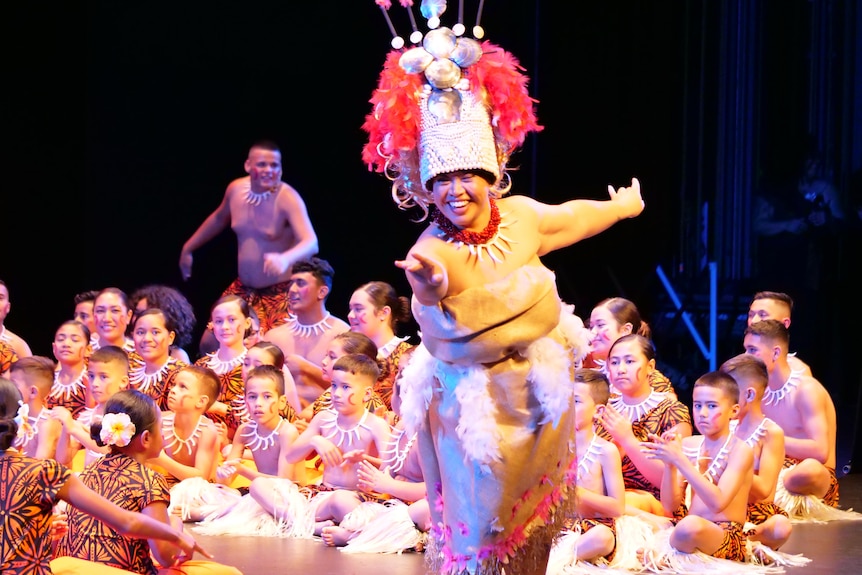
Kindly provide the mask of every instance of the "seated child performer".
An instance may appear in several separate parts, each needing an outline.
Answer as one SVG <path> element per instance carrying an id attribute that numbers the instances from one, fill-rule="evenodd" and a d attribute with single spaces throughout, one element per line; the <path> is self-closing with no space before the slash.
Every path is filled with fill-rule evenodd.
<path id="1" fill-rule="evenodd" d="M 128 511 L 141 513 L 167 526 L 172 525 L 168 512 L 170 497 L 166 481 L 162 475 L 149 467 L 146 462 L 160 453 L 163 446 L 161 430 L 161 413 L 152 397 L 137 390 L 131 389 L 116 393 L 107 401 L 103 418 L 92 426 L 91 431 L 99 444 L 110 448 L 110 453 L 86 468 L 80 474 L 80 481 L 109 501 Z M 235 568 L 204 561 L 185 561 L 184 554 L 165 542 L 155 539 L 144 540 L 117 534 L 110 525 L 73 507 L 68 510 L 68 528 L 57 543 L 57 554 L 101 563 L 112 567 L 146 575 L 159 573 L 158 566 L 170 567 L 183 562 L 182 573 L 239 574 Z"/>
<path id="2" fill-rule="evenodd" d="M 579 368 L 574 371 L 575 433 L 575 451 L 577 459 L 576 505 L 574 517 L 566 522 L 568 534 L 557 541 L 552 557 L 572 557 L 568 562 L 582 561 L 586 562 L 609 561 L 613 558 L 617 541 L 616 519 L 625 512 L 625 490 L 620 452 L 613 443 L 597 435 L 594 426 L 594 417 L 604 409 L 610 396 L 610 384 L 606 375 L 598 370 L 590 368 Z"/>
<path id="3" fill-rule="evenodd" d="M 23 455 L 37 459 L 51 459 L 55 457 L 62 425 L 51 417 L 52 410 L 48 408 L 47 398 L 52 389 L 55 365 L 53 361 L 43 356 L 28 356 L 20 359 L 11 366 L 9 377 L 15 384 L 24 400 L 19 410 L 19 436 L 13 445 L 20 450 Z"/>
<path id="4" fill-rule="evenodd" d="M 613 442 L 619 449 L 622 459 L 622 469 L 626 492 L 626 514 L 640 515 L 644 518 L 667 515 L 660 502 L 660 488 L 662 480 L 663 466 L 660 462 L 651 460 L 640 451 L 640 442 L 647 440 L 650 434 L 659 435 L 670 432 L 683 437 L 691 435 L 691 415 L 688 407 L 677 399 L 675 394 L 657 391 L 652 385 L 650 375 L 655 368 L 655 349 L 652 341 L 638 334 L 627 334 L 618 338 L 612 345 L 608 354 L 607 371 L 612 390 L 607 405 L 596 414 L 597 434 Z M 681 517 L 686 513 L 685 504 L 681 503 L 680 508 L 667 517 Z"/>
<path id="5" fill-rule="evenodd" d="M 1 573 L 65 573 L 77 567 L 79 574 L 100 575 L 101 565 L 64 557 L 52 560 L 51 532 L 54 505 L 62 501 L 68 502 L 84 513 L 90 514 L 104 522 L 114 534 L 129 537 L 160 539 L 176 546 L 178 552 L 167 550 L 181 561 L 183 557 L 190 558 L 196 552 L 209 556 L 194 540 L 192 536 L 145 515 L 130 512 L 105 499 L 84 485 L 77 475 L 54 459 L 35 459 L 27 457 L 10 448 L 17 434 L 17 425 L 14 418 L 21 397 L 13 382 L 0 377 L 0 482 L 4 487 L 0 492 L 0 566 Z"/>
<path id="6" fill-rule="evenodd" d="M 136 316 L 132 333 L 136 354 L 130 357 L 130 388 L 142 391 L 154 399 L 162 410 L 167 409 L 167 395 L 173 384 L 173 379 L 177 370 L 188 364 L 171 355 L 171 347 L 176 335 L 173 319 L 159 308 L 149 308 L 142 311 Z"/>
<path id="7" fill-rule="evenodd" d="M 290 372 L 285 366 L 285 359 L 283 351 L 274 343 L 262 340 L 248 346 L 248 351 L 243 361 L 242 372 L 242 378 L 245 383 L 252 368 L 264 365 L 270 365 L 282 370 L 284 377 L 284 389 L 285 402 L 280 408 L 280 415 L 287 420 L 292 423 L 297 419 L 300 402 L 294 379 Z M 249 420 L 249 415 L 244 395 L 234 398 L 231 404 L 230 413 L 234 421 L 233 426 L 237 427 L 242 423 Z"/>
<path id="8" fill-rule="evenodd" d="M 689 554 L 699 551 L 716 558 L 740 561 L 746 560 L 746 548 L 743 528 L 747 514 L 747 504 L 754 473 L 754 460 L 752 448 L 730 431 L 730 421 L 737 415 L 739 391 L 736 381 L 729 375 L 713 370 L 696 379 L 693 390 L 693 418 L 700 435 L 682 438 L 677 434 L 669 432 L 660 437 L 653 434 L 641 446 L 647 457 L 664 462 L 664 472 L 661 489 L 661 502 L 668 514 L 678 508 L 685 495 L 686 483 L 691 487 L 691 501 L 688 514 L 670 529 L 669 542 L 674 550 Z M 661 547 L 646 550 L 647 557 L 673 571 L 673 551 L 657 558 L 662 552 Z M 683 451 L 683 441 L 687 450 L 694 450 L 696 460 L 692 462 Z"/>
<path id="9" fill-rule="evenodd" d="M 222 379 L 218 398 L 206 415 L 219 426 L 224 426 L 222 432 L 229 442 L 234 436 L 236 422 L 229 412 L 234 399 L 243 397 L 242 366 L 248 350 L 244 343 L 244 339 L 251 326 L 250 309 L 248 303 L 238 295 L 228 295 L 218 298 L 211 308 L 209 325 L 218 344 L 217 350 L 198 359 L 195 363 L 213 370 Z"/>
<path id="10" fill-rule="evenodd" d="M 238 475 L 252 481 L 248 493 L 241 498 L 225 497 L 221 505 L 209 506 L 208 502 L 216 497 L 201 497 L 201 506 L 193 498 L 188 504 L 191 508 L 187 515 L 202 515 L 194 507 L 203 507 L 209 510 L 195 529 L 200 533 L 211 535 L 271 535 L 301 537 L 310 537 L 313 529 L 308 510 L 308 498 L 298 489 L 305 481 L 305 462 L 289 462 L 285 457 L 286 451 L 299 435 L 293 424 L 281 417 L 280 411 L 286 401 L 284 394 L 284 372 L 272 365 L 261 365 L 251 369 L 248 374 L 245 391 L 249 419 L 240 424 L 235 433 L 229 454 L 217 471 L 217 483 L 222 486 L 229 486 Z M 250 450 L 255 466 L 242 464 L 243 453 Z M 278 500 L 282 514 L 275 514 L 267 504 L 274 499 Z M 255 484 L 269 479 L 261 490 L 265 498 L 261 500 Z M 197 498 L 201 494 L 190 494 Z"/>
<path id="11" fill-rule="evenodd" d="M 367 498 L 359 495 L 358 466 L 365 456 L 378 457 L 383 453 L 390 440 L 390 426 L 384 419 L 368 411 L 365 406 L 381 371 L 376 360 L 360 354 L 348 354 L 338 359 L 333 366 L 332 381 L 330 387 L 332 394 L 332 407 L 322 411 L 313 417 L 307 428 L 286 451 L 285 458 L 292 463 L 301 462 L 314 451 L 320 456 L 323 466 L 322 485 L 310 486 L 314 492 L 310 502 L 314 517 L 314 535 L 320 535 L 323 528 L 340 522 L 348 512 L 354 508 L 356 497 L 362 500 Z M 279 513 L 278 501 L 273 501 L 272 492 L 265 484 L 251 485 L 262 496 L 261 506 Z"/>
<path id="12" fill-rule="evenodd" d="M 62 323 L 56 331 L 52 347 L 54 356 L 58 362 L 58 366 L 54 373 L 54 379 L 51 391 L 47 398 L 48 407 L 62 406 L 69 410 L 74 418 L 84 409 L 91 404 L 87 390 L 87 361 L 92 350 L 90 343 L 90 330 L 86 325 L 76 320 L 67 320 Z"/>
<path id="13" fill-rule="evenodd" d="M 377 345 L 366 335 L 357 331 L 347 331 L 337 335 L 330 341 L 326 353 L 321 362 L 321 369 L 323 381 L 330 385 L 332 380 L 333 364 L 341 357 L 348 354 L 357 353 L 365 355 L 379 362 L 379 355 Z M 331 408 L 331 387 L 323 391 L 317 399 L 302 410 L 299 417 L 309 422 L 320 411 Z M 377 392 L 373 392 L 366 406 L 368 410 L 379 415 L 388 410 L 382 398 Z"/>
<path id="14" fill-rule="evenodd" d="M 271 477 L 286 478 L 301 485 L 305 483 L 305 468 L 304 463 L 289 462 L 284 456 L 299 435 L 294 425 L 282 417 L 280 413 L 286 401 L 284 393 L 284 374 L 282 370 L 270 365 L 260 365 L 249 370 L 245 388 L 246 408 L 250 419 L 240 424 L 234 436 L 230 452 L 218 471 L 218 482 L 229 485 L 238 474 L 251 480 L 260 477 Z M 254 468 L 240 464 L 245 448 L 251 451 L 255 464 Z"/>
<path id="15" fill-rule="evenodd" d="M 399 553 L 408 549 L 421 547 L 424 537 L 431 526 L 430 512 L 424 479 L 421 468 L 416 432 L 407 432 L 404 421 L 399 419 L 393 427 L 390 442 L 379 458 L 366 457 L 359 465 L 357 470 L 359 491 L 369 494 L 389 496 L 385 506 L 375 501 L 361 502 L 360 496 L 356 497 L 357 508 L 346 515 L 339 524 L 323 527 L 321 534 L 324 543 L 330 546 L 350 546 L 349 553 Z M 411 347 L 401 355 L 390 398 L 394 415 L 400 412 L 401 379 L 403 371 L 416 347 Z"/>
<path id="16" fill-rule="evenodd" d="M 88 465 L 105 455 L 109 450 L 97 444 L 90 434 L 91 425 L 102 417 L 107 400 L 114 394 L 129 387 L 129 361 L 128 354 L 118 346 L 106 345 L 93 352 L 89 360 L 87 369 L 88 394 L 95 403 L 94 408 L 86 407 L 74 418 L 69 410 L 61 406 L 55 407 L 52 411 L 52 417 L 61 423 L 62 429 L 57 445 L 56 458 L 61 464 L 70 465 L 76 454 L 82 448 L 86 449 L 83 465 Z"/>
<path id="17" fill-rule="evenodd" d="M 171 488 L 185 479 L 196 477 L 209 481 L 214 481 L 218 452 L 218 432 L 212 422 L 204 415 L 218 396 L 220 384 L 219 378 L 211 369 L 193 365 L 184 365 L 175 372 L 173 384 L 167 396 L 168 411 L 163 411 L 161 431 L 165 447 L 157 457 L 148 462 L 159 467 Z"/>
<path id="18" fill-rule="evenodd" d="M 776 550 L 787 541 L 793 528 L 787 513 L 774 502 L 779 473 L 782 468 L 785 455 L 783 430 L 772 420 L 764 416 L 761 406 L 762 398 L 768 384 L 768 371 L 763 361 L 752 355 L 740 354 L 724 362 L 718 370 L 734 378 L 739 388 L 739 409 L 737 420 L 731 422 L 733 433 L 753 449 L 754 459 L 754 476 L 749 496 L 747 522 L 755 526 L 746 531 L 746 536 L 753 541 L 758 541 Z"/>

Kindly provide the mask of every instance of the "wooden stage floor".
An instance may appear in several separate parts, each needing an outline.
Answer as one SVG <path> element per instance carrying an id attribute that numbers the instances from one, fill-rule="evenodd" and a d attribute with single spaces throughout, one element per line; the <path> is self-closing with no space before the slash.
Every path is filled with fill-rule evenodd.
<path id="1" fill-rule="evenodd" d="M 424 555 L 415 553 L 406 553 L 399 555 L 367 554 L 345 554 L 319 540 L 255 537 L 212 537 L 196 535 L 202 545 L 216 556 L 216 560 L 237 567 L 246 575 L 293 573 L 308 575 L 425 575 Z M 790 575 L 802 574 L 849 575 L 862 572 L 862 521 L 842 521 L 823 524 L 796 524 L 790 539 L 781 550 L 789 553 L 802 554 L 813 561 L 803 567 L 791 567 L 784 570 Z M 862 511 L 862 473 L 852 473 L 839 478 L 841 507 Z"/>

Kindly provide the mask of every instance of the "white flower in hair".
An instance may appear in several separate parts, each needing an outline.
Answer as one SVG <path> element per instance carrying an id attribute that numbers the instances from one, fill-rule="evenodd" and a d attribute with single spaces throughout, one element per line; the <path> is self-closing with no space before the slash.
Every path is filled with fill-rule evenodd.
<path id="1" fill-rule="evenodd" d="M 102 421 L 102 427 L 100 433 L 100 437 L 103 443 L 107 445 L 115 445 L 119 447 L 123 447 L 129 445 L 136 432 L 136 427 L 131 421 L 129 416 L 124 413 L 108 413 L 103 416 Z"/>

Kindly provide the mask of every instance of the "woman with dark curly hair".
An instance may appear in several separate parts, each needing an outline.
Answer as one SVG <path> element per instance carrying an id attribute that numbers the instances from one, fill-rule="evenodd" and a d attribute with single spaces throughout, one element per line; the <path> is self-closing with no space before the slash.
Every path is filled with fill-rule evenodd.
<path id="1" fill-rule="evenodd" d="M 158 284 L 151 284 L 139 288 L 132 293 L 130 300 L 136 316 L 146 309 L 157 308 L 163 311 L 169 318 L 175 327 L 176 336 L 171 348 L 171 356 L 188 363 L 193 363 L 185 349 L 192 341 L 193 331 L 196 325 L 196 319 L 192 305 L 182 292 L 170 286 Z"/>

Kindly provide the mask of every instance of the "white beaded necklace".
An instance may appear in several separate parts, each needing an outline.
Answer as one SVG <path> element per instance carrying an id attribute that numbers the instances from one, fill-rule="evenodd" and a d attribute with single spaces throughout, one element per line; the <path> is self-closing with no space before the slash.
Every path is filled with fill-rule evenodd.
<path id="1" fill-rule="evenodd" d="M 51 392 L 48 397 L 54 399 L 60 399 L 64 401 L 68 401 L 80 390 L 85 389 L 84 379 L 87 373 L 86 366 L 76 379 L 67 384 L 62 383 L 59 378 L 61 371 L 59 369 L 54 372 L 54 381 Z"/>
<path id="2" fill-rule="evenodd" d="M 262 450 L 266 450 L 271 446 L 275 445 L 278 432 L 285 420 L 279 417 L 279 421 L 275 428 L 267 436 L 263 437 L 257 433 L 258 425 L 256 421 L 250 420 L 247 424 L 244 431 L 241 436 L 244 441 L 245 446 L 252 451 Z"/>
<path id="3" fill-rule="evenodd" d="M 151 387 L 155 387 L 157 383 L 161 381 L 168 371 L 170 362 L 170 358 L 154 373 L 150 374 L 146 373 L 146 364 L 142 364 L 138 367 L 132 368 L 129 374 L 129 381 L 132 386 L 143 393 L 148 394 Z"/>
<path id="4" fill-rule="evenodd" d="M 616 396 L 610 399 L 611 406 L 632 423 L 638 421 L 645 415 L 651 411 L 663 401 L 667 398 L 668 394 L 663 392 L 658 392 L 653 390 L 642 402 L 632 405 L 625 403 L 622 396 Z"/>
<path id="5" fill-rule="evenodd" d="M 300 323 L 295 315 L 290 314 L 286 323 L 290 325 L 292 333 L 297 334 L 301 337 L 309 337 L 313 335 L 322 335 L 333 326 L 329 322 L 331 315 L 328 311 L 325 316 L 319 321 L 313 324 L 307 325 Z"/>
<path id="6" fill-rule="evenodd" d="M 175 425 L 175 413 L 165 413 L 163 418 L 162 427 L 162 433 L 163 437 L 171 437 L 170 442 L 166 445 L 165 449 L 169 449 L 172 453 L 176 453 L 181 449 L 174 449 L 174 446 L 185 447 L 189 456 L 191 456 L 199 438 L 202 432 L 201 426 L 202 416 L 199 416 L 194 429 L 187 439 L 182 439 L 176 434 Z"/>
<path id="7" fill-rule="evenodd" d="M 207 366 L 220 376 L 231 371 L 242 364 L 247 354 L 247 349 L 246 349 L 235 358 L 223 361 L 218 357 L 218 351 L 207 354 Z"/>
<path id="8" fill-rule="evenodd" d="M 243 194 L 243 198 L 246 204 L 254 206 L 257 206 L 274 195 L 271 191 L 261 193 L 255 192 L 251 189 L 251 184 L 249 183 L 248 187 L 244 190 Z"/>
<path id="9" fill-rule="evenodd" d="M 775 390 L 767 387 L 762 400 L 762 405 L 776 405 L 782 401 L 799 383 L 801 379 L 802 370 L 792 370 L 786 382 L 779 389 Z"/>

